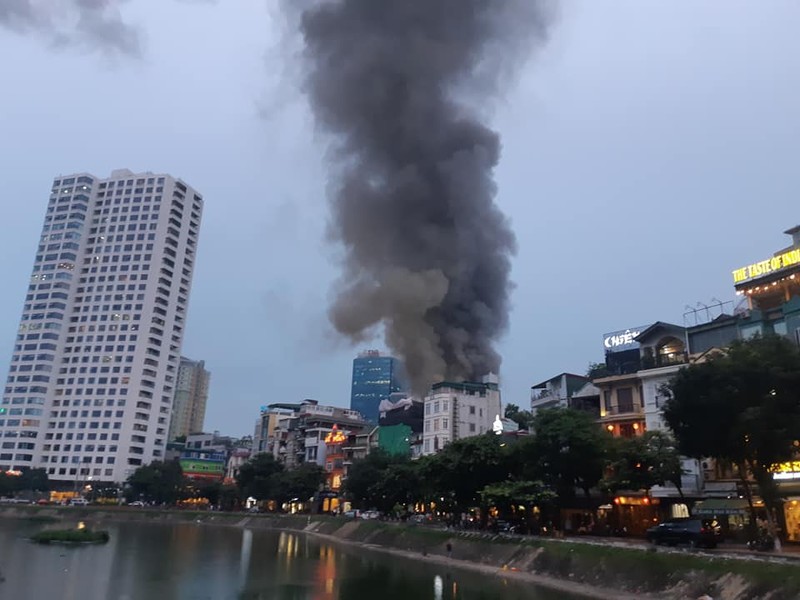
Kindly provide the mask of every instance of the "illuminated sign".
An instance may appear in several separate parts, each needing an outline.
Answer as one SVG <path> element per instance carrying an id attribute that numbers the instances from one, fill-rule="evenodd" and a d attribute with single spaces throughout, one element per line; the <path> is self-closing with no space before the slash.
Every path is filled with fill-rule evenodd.
<path id="1" fill-rule="evenodd" d="M 617 352 L 639 348 L 639 343 L 634 340 L 646 327 L 637 327 L 631 329 L 605 334 L 603 342 L 606 352 Z"/>
<path id="2" fill-rule="evenodd" d="M 324 440 L 326 444 L 339 444 L 343 443 L 347 440 L 347 436 L 344 432 L 340 430 L 334 425 L 333 430 L 327 434 Z"/>
<path id="3" fill-rule="evenodd" d="M 792 480 L 796 480 L 800 479 L 800 460 L 773 465 L 770 469 L 773 475 L 773 479 L 781 481 Z"/>
<path id="4" fill-rule="evenodd" d="M 759 262 L 737 269 L 732 272 L 735 285 L 755 278 L 756 278 L 796 265 L 800 264 L 800 248 L 789 251 Z"/>

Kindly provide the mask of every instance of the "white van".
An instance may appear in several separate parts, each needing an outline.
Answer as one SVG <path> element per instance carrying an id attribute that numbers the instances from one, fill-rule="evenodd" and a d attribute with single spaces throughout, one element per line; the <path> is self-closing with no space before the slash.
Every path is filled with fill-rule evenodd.
<path id="1" fill-rule="evenodd" d="M 75 506 L 87 506 L 90 504 L 89 503 L 86 499 L 82 498 L 74 498 L 70 500 L 70 505 Z"/>

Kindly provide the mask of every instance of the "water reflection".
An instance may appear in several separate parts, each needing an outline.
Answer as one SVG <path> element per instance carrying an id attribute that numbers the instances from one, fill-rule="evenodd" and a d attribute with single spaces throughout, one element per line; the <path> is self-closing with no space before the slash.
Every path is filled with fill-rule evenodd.
<path id="1" fill-rule="evenodd" d="M 71 548 L 30 544 L 25 538 L 42 526 L 22 521 L 0 521 L 0 568 L 6 581 L 0 584 L 0 598 L 64 600 L 394 600 L 426 599 L 443 600 L 550 600 L 566 596 L 533 591 L 528 587 L 508 585 L 485 575 L 452 571 L 421 562 L 390 557 L 366 551 L 351 550 L 293 533 L 204 526 L 197 524 L 105 524 L 112 537 L 107 545 Z"/>
<path id="2" fill-rule="evenodd" d="M 242 535 L 242 541 L 240 555 L 240 585 L 244 586 L 247 580 L 250 564 L 250 560 L 252 551 L 253 531 L 245 528 Z"/>

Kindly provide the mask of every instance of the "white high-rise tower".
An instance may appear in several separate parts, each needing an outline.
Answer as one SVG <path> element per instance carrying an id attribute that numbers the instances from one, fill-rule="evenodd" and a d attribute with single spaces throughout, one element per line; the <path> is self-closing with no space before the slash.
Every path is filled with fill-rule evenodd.
<path id="1" fill-rule="evenodd" d="M 45 468 L 51 480 L 121 482 L 136 468 L 164 456 L 194 267 L 203 203 L 201 195 L 180 180 L 167 175 L 116 170 L 107 180 L 83 173 L 60 177 L 54 180 L 0 409 L 0 470 Z"/>

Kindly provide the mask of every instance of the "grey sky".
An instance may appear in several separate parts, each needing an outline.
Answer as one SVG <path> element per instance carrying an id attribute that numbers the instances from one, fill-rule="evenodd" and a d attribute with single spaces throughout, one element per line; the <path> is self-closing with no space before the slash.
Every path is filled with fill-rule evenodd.
<path id="1" fill-rule="evenodd" d="M 681 323 L 685 305 L 733 297 L 730 269 L 764 257 L 785 243 L 781 231 L 800 222 L 800 214 L 791 209 L 800 189 L 800 40 L 795 33 L 800 7 L 797 3 L 587 1 L 564 2 L 549 41 L 494 110 L 494 124 L 503 135 L 503 156 L 497 173 L 500 205 L 511 216 L 520 247 L 514 263 L 511 329 L 501 345 L 504 401 L 527 405 L 530 385 L 564 370 L 583 372 L 588 362 L 602 359 L 601 333 L 662 319 Z M 0 29 L 0 72 L 4 92 L 0 101 L 0 163 L 4 181 L 0 269 L 0 359 L 6 367 L 53 175 L 85 169 L 103 177 L 115 168 L 164 171 L 183 178 L 205 194 L 206 209 L 184 353 L 207 362 L 214 376 L 205 427 L 233 434 L 250 433 L 260 404 L 311 397 L 342 406 L 349 401 L 350 360 L 357 350 L 332 336 L 326 317 L 330 281 L 336 276 L 335 250 L 324 243 L 325 204 L 324 138 L 315 133 L 305 102 L 294 87 L 293 65 L 280 50 L 280 28 L 266 2 L 123 2 L 124 22 L 139 26 L 140 59 L 89 50 L 84 44 L 54 45 L 47 35 Z"/>

